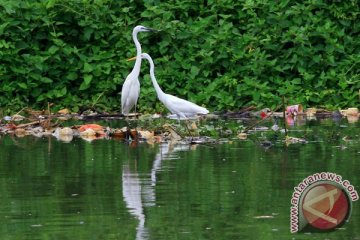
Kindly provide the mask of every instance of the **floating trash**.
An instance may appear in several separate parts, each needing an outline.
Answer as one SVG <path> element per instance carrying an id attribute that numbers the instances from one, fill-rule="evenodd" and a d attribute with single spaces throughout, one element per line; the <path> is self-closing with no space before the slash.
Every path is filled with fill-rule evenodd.
<path id="1" fill-rule="evenodd" d="M 17 114 L 16 114 L 11 117 L 12 119 L 12 121 L 18 122 L 21 121 L 22 121 L 26 118 L 24 116 Z"/>
<path id="2" fill-rule="evenodd" d="M 305 139 L 293 137 L 287 136 L 286 135 L 285 140 L 286 145 L 288 145 L 298 143 L 300 143 L 304 144 L 308 142 Z"/>
<path id="3" fill-rule="evenodd" d="M 18 137 L 22 137 L 26 136 L 26 130 L 22 128 L 19 128 L 15 129 L 15 135 Z"/>
<path id="4" fill-rule="evenodd" d="M 242 140 L 246 140 L 248 135 L 245 133 L 239 133 L 238 136 L 239 139 Z"/>
<path id="5" fill-rule="evenodd" d="M 56 128 L 53 134 L 52 135 L 56 137 L 59 140 L 65 142 L 71 142 L 73 140 L 74 130 L 68 127 L 63 127 L 65 128 Z"/>
<path id="6" fill-rule="evenodd" d="M 288 115 L 292 115 L 294 116 L 298 115 L 298 114 L 303 112 L 303 108 L 301 104 L 297 104 L 295 105 L 287 106 L 286 108 L 286 112 Z"/>

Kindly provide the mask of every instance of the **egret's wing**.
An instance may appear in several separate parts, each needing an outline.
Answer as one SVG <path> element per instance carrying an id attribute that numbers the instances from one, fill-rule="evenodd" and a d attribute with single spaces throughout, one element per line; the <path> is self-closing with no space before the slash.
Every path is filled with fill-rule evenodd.
<path id="1" fill-rule="evenodd" d="M 126 105 L 126 101 L 129 95 L 130 91 L 129 92 L 130 88 L 130 80 L 128 79 L 126 79 L 122 87 L 121 98 L 121 104 L 122 110 L 123 112 Z"/>
<path id="2" fill-rule="evenodd" d="M 138 78 L 130 78 L 128 77 L 125 81 L 123 85 L 122 92 L 121 100 L 122 112 L 124 114 L 128 114 L 133 106 L 136 105 L 139 96 L 140 90 L 140 84 L 138 80 Z"/>
<path id="3" fill-rule="evenodd" d="M 166 94 L 166 98 L 163 103 L 171 112 L 176 114 L 181 113 L 185 114 L 186 115 L 193 115 L 198 113 L 207 114 L 208 110 L 205 108 L 201 107 L 194 103 L 169 94 Z"/>
<path id="4" fill-rule="evenodd" d="M 136 81 L 134 83 L 133 88 L 134 88 L 133 90 L 134 94 L 134 98 L 135 104 L 136 106 L 140 93 L 140 83 L 138 79 L 136 79 Z"/>

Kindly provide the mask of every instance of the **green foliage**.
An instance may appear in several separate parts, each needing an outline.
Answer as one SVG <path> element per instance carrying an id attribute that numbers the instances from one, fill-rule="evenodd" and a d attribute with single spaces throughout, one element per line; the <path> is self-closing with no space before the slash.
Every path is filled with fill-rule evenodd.
<path id="1" fill-rule="evenodd" d="M 121 86 L 133 63 L 126 63 L 125 58 L 135 55 L 135 49 L 131 36 L 132 27 L 139 24 L 163 30 L 157 34 L 138 34 L 144 51 L 149 53 L 155 61 L 157 78 L 164 91 L 205 105 L 211 110 L 236 109 L 249 104 L 272 107 L 279 104 L 281 96 L 285 95 L 293 102 L 309 105 L 322 105 L 330 107 L 359 106 L 358 91 L 360 87 L 360 45 L 358 20 L 360 7 L 357 1 L 333 1 L 317 0 L 295 1 L 282 0 L 276 3 L 257 0 L 236 1 L 232 0 L 216 1 L 168 1 L 150 0 L 146 1 L 76 0 L 65 1 L 55 0 L 15 0 L 0 0 L 0 107 L 8 109 L 18 109 L 25 106 L 42 108 L 49 102 L 54 102 L 56 108 L 69 107 L 75 110 L 83 106 L 95 106 L 108 110 L 119 111 Z M 157 99 L 148 75 L 148 63 L 142 65 L 141 83 L 142 87 L 139 105 L 141 111 L 160 111 L 164 109 Z"/>

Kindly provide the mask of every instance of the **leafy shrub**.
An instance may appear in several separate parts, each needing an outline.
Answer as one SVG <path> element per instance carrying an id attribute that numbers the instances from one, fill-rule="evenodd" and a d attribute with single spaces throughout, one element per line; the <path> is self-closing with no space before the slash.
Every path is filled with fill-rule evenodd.
<path id="1" fill-rule="evenodd" d="M 273 107 L 279 104 L 281 95 L 287 96 L 291 101 L 308 105 L 321 105 L 332 108 L 358 105 L 360 52 L 359 26 L 358 22 L 360 6 L 356 1 L 336 1 L 316 0 L 296 1 L 282 0 L 277 2 L 254 0 L 238 1 L 230 0 L 184 1 L 172 0 L 168 1 L 150 0 L 145 1 L 77 0 L 64 1 L 56 0 L 15 0 L 0 0 L 0 107 L 13 110 L 26 106 L 41 108 L 49 102 L 55 103 L 56 108 L 69 107 L 76 111 L 81 107 L 95 106 L 107 110 L 119 111 L 121 86 L 133 63 L 126 63 L 125 59 L 135 55 L 135 48 L 131 36 L 132 27 L 139 24 L 163 30 L 157 34 L 146 33 L 138 34 L 144 50 L 155 60 L 157 78 L 164 91 L 205 105 L 211 110 L 236 109 L 249 104 Z M 144 62 L 142 66 L 141 83 L 142 87 L 139 105 L 141 111 L 163 110 L 162 106 L 157 100 L 148 75 L 148 64 Z"/>

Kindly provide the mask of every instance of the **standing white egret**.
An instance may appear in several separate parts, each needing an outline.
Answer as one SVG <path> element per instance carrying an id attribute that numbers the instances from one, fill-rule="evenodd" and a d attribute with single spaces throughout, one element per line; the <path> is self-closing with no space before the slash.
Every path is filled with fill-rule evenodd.
<path id="1" fill-rule="evenodd" d="M 136 61 L 132 71 L 127 77 L 124 83 L 122 88 L 121 101 L 122 114 L 127 115 L 130 111 L 135 105 L 135 112 L 136 110 L 136 106 L 140 91 L 140 84 L 138 78 L 140 72 L 141 64 L 141 45 L 137 38 L 138 32 L 156 31 L 153 29 L 138 25 L 134 28 L 132 33 L 132 37 L 136 47 L 137 52 Z"/>
<path id="2" fill-rule="evenodd" d="M 154 63 L 151 57 L 146 53 L 142 53 L 140 57 L 149 61 L 150 67 L 150 76 L 158 97 L 159 99 L 171 113 L 176 114 L 179 120 L 182 119 L 186 119 L 189 117 L 195 116 L 197 114 L 207 114 L 210 112 L 205 108 L 197 105 L 191 102 L 163 92 L 157 82 L 155 77 L 154 70 Z M 139 57 L 134 57 L 128 60 L 133 60 Z"/>

